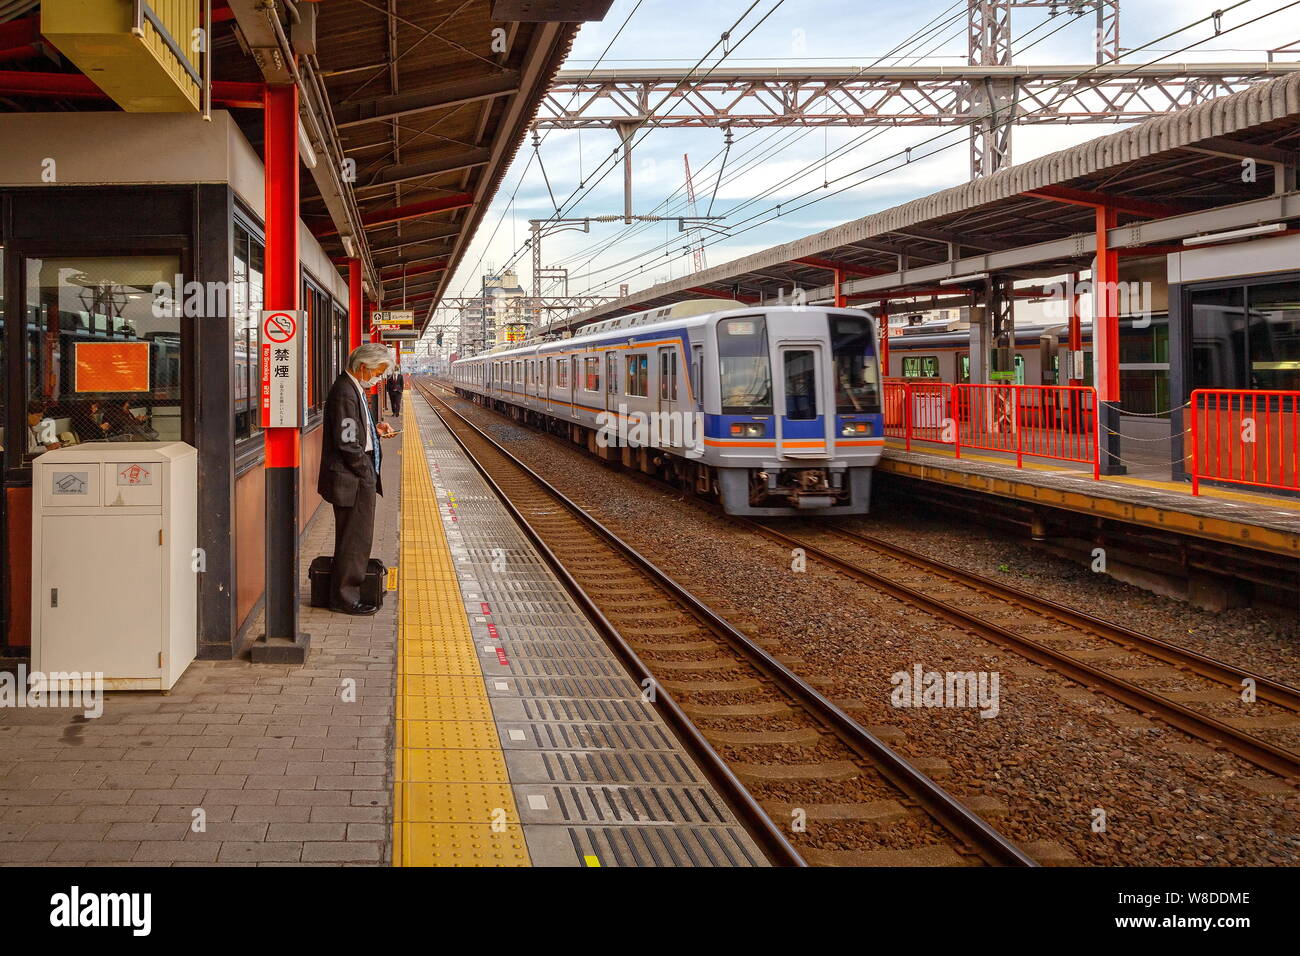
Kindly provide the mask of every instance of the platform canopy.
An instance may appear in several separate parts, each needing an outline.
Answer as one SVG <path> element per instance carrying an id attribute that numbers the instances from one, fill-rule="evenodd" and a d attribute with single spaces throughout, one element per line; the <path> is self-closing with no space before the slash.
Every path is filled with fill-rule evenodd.
<path id="1" fill-rule="evenodd" d="M 561 3 L 532 0 L 275 0 L 211 0 L 211 61 L 203 52 L 204 0 L 151 4 L 145 0 L 21 0 L 0 10 L 0 110 L 108 110 L 188 112 L 229 108 L 252 145 L 262 149 L 264 83 L 299 85 L 299 152 L 311 175 L 302 177 L 301 217 L 337 263 L 359 258 L 370 299 L 383 309 L 413 308 L 422 328 L 474 234 L 582 22 L 602 19 L 612 0 L 577 0 Z M 212 78 L 210 101 L 203 93 L 206 79 Z"/>

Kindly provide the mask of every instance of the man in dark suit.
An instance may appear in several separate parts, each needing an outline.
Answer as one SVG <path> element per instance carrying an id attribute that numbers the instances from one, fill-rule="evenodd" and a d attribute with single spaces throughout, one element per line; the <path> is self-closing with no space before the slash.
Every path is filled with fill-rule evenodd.
<path id="1" fill-rule="evenodd" d="M 403 376 L 399 373 L 395 373 L 388 378 L 385 384 L 391 410 L 395 416 L 400 416 L 401 412 L 403 385 Z"/>
<path id="2" fill-rule="evenodd" d="M 333 506 L 335 521 L 335 543 L 330 594 L 330 610 L 355 615 L 375 614 L 378 607 L 359 600 L 372 544 L 377 495 L 382 495 L 381 467 L 382 459 L 381 440 L 396 433 L 387 423 L 374 423 L 365 389 L 378 383 L 393 363 L 388 348 L 378 343 L 365 343 L 348 356 L 347 370 L 340 374 L 332 386 L 325 403 L 322 450 L 317 492 Z"/>

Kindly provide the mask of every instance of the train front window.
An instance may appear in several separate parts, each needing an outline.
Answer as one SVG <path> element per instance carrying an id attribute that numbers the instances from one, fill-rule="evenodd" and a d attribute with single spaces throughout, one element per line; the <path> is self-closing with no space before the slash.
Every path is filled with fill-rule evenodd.
<path id="1" fill-rule="evenodd" d="M 723 414 L 770 414 L 772 410 L 772 389 L 770 359 L 767 342 L 765 319 L 759 316 L 720 320 L 717 328 L 720 369 L 721 409 Z"/>
<path id="2" fill-rule="evenodd" d="M 181 439 L 181 321 L 183 315 L 214 315 L 226 309 L 225 301 L 203 302 L 200 292 L 173 288 L 181 264 L 175 255 L 117 257 L 27 258 L 24 262 L 27 330 L 25 345 L 26 458 L 33 458 L 51 449 L 87 441 L 148 441 Z"/>
<path id="3" fill-rule="evenodd" d="M 812 350 L 799 349 L 783 351 L 783 361 L 785 400 L 786 406 L 785 417 L 791 420 L 814 420 L 818 417 L 816 355 Z"/>
<path id="4" fill-rule="evenodd" d="M 836 387 L 836 406 L 839 413 L 879 412 L 879 386 L 874 344 L 874 334 L 871 322 L 864 317 L 832 315 L 830 319 L 831 339 Z"/>

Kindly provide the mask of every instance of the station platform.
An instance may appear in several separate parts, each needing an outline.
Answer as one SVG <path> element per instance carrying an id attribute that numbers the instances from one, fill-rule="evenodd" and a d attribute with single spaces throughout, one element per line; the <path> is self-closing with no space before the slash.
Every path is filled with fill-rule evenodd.
<path id="1" fill-rule="evenodd" d="M 879 471 L 1031 504 L 1037 504 L 1289 557 L 1300 557 L 1300 498 L 1258 493 L 1201 483 L 1201 495 L 1192 496 L 1190 483 L 1123 475 L 1093 479 L 1091 474 L 1063 463 L 1026 460 L 1020 469 L 1013 458 L 963 449 L 959 460 L 947 446 L 914 442 L 908 451 L 901 440 L 887 440 Z"/>
<path id="2" fill-rule="evenodd" d="M 765 859 L 694 762 L 584 616 L 423 398 L 409 391 L 404 433 L 393 838 L 394 865 L 695 866 L 765 865 Z"/>

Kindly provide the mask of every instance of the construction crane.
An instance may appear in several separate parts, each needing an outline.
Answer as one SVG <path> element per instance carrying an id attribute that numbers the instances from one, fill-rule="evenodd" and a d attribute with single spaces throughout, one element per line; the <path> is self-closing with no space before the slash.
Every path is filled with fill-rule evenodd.
<path id="1" fill-rule="evenodd" d="M 688 242 L 692 251 L 694 266 L 694 271 L 698 272 L 706 268 L 703 236 L 699 228 L 693 228 Z M 691 218 L 697 218 L 698 214 L 690 167 L 688 154 L 683 154 L 685 173 L 685 182 L 688 204 L 688 213 Z"/>

